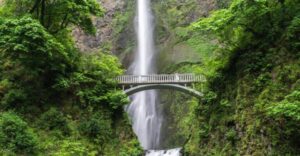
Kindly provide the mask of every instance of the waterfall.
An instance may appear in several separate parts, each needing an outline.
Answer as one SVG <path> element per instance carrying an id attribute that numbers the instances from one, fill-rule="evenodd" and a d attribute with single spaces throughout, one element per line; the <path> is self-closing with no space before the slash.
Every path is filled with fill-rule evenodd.
<path id="1" fill-rule="evenodd" d="M 162 117 L 157 108 L 158 99 L 158 95 L 156 90 L 151 90 L 149 91 L 145 91 L 138 93 L 131 97 L 132 103 L 127 107 L 127 111 L 132 119 L 134 132 L 136 133 L 141 144 L 144 149 L 148 150 L 146 154 L 148 156 L 161 156 L 165 155 L 174 156 L 179 156 L 180 150 L 175 149 L 167 151 L 155 151 L 150 149 L 159 149 L 161 133 Z M 152 74 L 156 73 L 156 62 L 155 64 L 156 56 L 156 52 L 154 44 L 154 22 L 154 18 L 152 14 L 151 5 L 150 0 L 137 0 L 137 11 L 135 21 L 135 25 L 137 36 L 138 45 L 134 60 L 129 70 L 132 74 L 137 75 L 143 75 Z"/>
<path id="2" fill-rule="evenodd" d="M 138 137 L 139 140 L 144 149 L 151 149 L 158 148 L 159 143 L 160 139 L 160 130 L 162 122 L 160 116 L 157 111 L 156 105 L 157 99 L 157 92 L 153 90 L 138 93 L 132 97 L 132 103 L 127 109 L 133 120 L 133 128 Z M 153 33 L 154 29 L 152 12 L 150 6 L 150 0 L 137 0 L 137 14 L 135 19 L 138 44 L 137 51 L 134 60 L 133 64 L 131 65 L 130 72 L 135 75 L 140 75 L 153 74 L 156 72 L 155 61 L 155 50 L 154 46 Z"/>

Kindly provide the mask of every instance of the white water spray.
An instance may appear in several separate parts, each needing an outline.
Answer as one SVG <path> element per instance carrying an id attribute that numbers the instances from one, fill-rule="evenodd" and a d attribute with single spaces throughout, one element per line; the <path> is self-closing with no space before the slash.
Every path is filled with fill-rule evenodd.
<path id="1" fill-rule="evenodd" d="M 146 151 L 146 156 L 180 156 L 180 154 L 181 148 L 175 148 L 177 149 L 163 150 L 152 150 Z"/>

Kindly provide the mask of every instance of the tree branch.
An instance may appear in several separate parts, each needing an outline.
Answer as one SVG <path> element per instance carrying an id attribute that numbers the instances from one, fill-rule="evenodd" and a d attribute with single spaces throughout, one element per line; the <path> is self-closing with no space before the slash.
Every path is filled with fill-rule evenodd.
<path id="1" fill-rule="evenodd" d="M 45 26 L 45 16 L 46 8 L 46 4 L 45 0 L 42 0 L 42 4 L 41 11 L 40 21 L 43 26 Z"/>
<path id="2" fill-rule="evenodd" d="M 35 12 L 33 11 L 37 9 L 39 4 L 40 4 L 41 0 L 36 0 L 34 5 L 32 9 L 31 8 L 30 13 L 31 13 Z"/>

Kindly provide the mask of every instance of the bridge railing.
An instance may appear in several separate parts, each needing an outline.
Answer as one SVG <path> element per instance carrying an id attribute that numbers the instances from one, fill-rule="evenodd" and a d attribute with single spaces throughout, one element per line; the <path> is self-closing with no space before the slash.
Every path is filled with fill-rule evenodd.
<path id="1" fill-rule="evenodd" d="M 126 84 L 130 85 L 139 84 L 157 84 L 162 83 L 167 84 L 165 83 L 174 84 L 184 84 L 200 82 L 205 82 L 206 80 L 204 76 L 203 75 L 187 74 L 154 74 L 152 75 L 125 75 L 117 77 L 116 80 L 117 80 L 119 84 Z"/>

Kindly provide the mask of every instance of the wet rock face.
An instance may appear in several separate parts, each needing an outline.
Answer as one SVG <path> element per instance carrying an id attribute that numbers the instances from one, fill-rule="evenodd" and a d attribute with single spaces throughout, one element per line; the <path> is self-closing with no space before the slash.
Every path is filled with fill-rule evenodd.
<path id="1" fill-rule="evenodd" d="M 192 34 L 186 34 L 186 37 L 181 37 L 180 34 L 184 34 L 188 32 L 187 26 L 196 21 L 200 18 L 209 16 L 210 12 L 218 7 L 218 0 L 165 0 L 163 1 L 159 0 L 155 0 L 154 7 L 156 17 L 156 21 L 157 25 L 156 30 L 156 44 L 159 52 L 158 57 L 158 65 L 159 72 L 168 72 L 169 67 L 183 62 L 192 62 L 194 63 L 199 62 L 201 55 L 192 46 L 187 44 L 185 41 L 193 37 Z"/>
<path id="2" fill-rule="evenodd" d="M 217 7 L 217 1 L 215 0 L 198 0 L 198 4 L 200 4 L 197 6 L 201 7 L 199 9 L 199 15 L 202 16 L 208 16 L 211 11 L 216 9 Z M 197 18 L 199 18 L 198 16 Z"/>
<path id="3" fill-rule="evenodd" d="M 86 34 L 81 30 L 77 27 L 73 32 L 73 33 L 77 47 L 83 52 L 93 52 L 100 48 L 100 46 L 104 43 L 110 42 L 112 39 L 113 29 L 112 24 L 115 14 L 119 11 L 120 11 L 124 10 L 125 6 L 125 1 L 123 0 L 98 0 L 99 2 L 105 10 L 105 14 L 104 17 L 100 18 L 95 18 L 94 23 L 97 29 L 95 36 Z"/>
<path id="4" fill-rule="evenodd" d="M 129 0 L 98 0 L 106 12 L 103 18 L 95 18 L 94 23 L 97 29 L 95 36 L 86 34 L 81 30 L 77 28 L 74 29 L 73 33 L 77 47 L 83 52 L 94 52 L 106 43 L 111 43 L 116 40 L 119 43 L 113 43 L 112 47 L 116 47 L 119 52 L 121 47 L 121 51 L 127 48 L 125 42 L 124 46 L 119 47 L 123 40 L 122 39 L 128 40 L 128 33 L 122 32 L 117 36 L 113 36 L 114 28 L 113 21 L 118 13 L 125 14 L 127 10 L 126 10 Z M 207 16 L 211 10 L 214 10 L 216 6 L 216 0 L 183 0 L 177 1 L 171 0 L 167 0 L 164 2 L 171 6 L 177 9 L 176 13 L 181 11 L 181 7 L 192 3 L 198 8 L 193 8 L 193 11 L 189 10 L 185 15 L 183 19 L 178 18 L 179 21 L 175 21 L 178 25 L 182 25 L 182 24 L 186 25 L 202 16 Z M 159 0 L 152 0 L 154 5 L 155 3 L 157 7 L 163 3 Z M 132 28 L 125 30 L 131 33 L 134 33 Z M 157 15 L 160 12 L 164 12 L 164 10 L 158 10 Z M 125 34 L 126 38 L 121 36 Z M 134 35 L 130 35 L 130 37 L 134 37 Z M 163 19 L 167 17 L 162 16 Z M 164 32 L 167 34 L 170 32 Z M 116 52 L 116 49 L 112 50 Z M 168 23 L 163 23 L 168 25 Z M 117 53 L 116 55 L 121 55 Z"/>
<path id="5" fill-rule="evenodd" d="M 99 48 L 109 50 L 119 58 L 122 63 L 124 68 L 128 68 L 132 61 L 136 45 L 136 40 L 134 28 L 135 4 L 137 0 L 98 0 L 105 10 L 106 12 L 103 18 L 95 18 L 94 22 L 96 26 L 97 31 L 95 36 L 85 34 L 83 31 L 77 28 L 73 31 L 74 39 L 78 48 L 84 53 L 94 52 L 99 51 Z M 156 43 L 157 51 L 159 51 L 159 69 L 164 69 L 161 67 L 167 67 L 171 64 L 176 64 L 181 62 L 199 60 L 199 57 L 195 56 L 196 54 L 188 45 L 177 45 L 178 39 L 175 28 L 184 27 L 204 16 L 208 16 L 210 12 L 216 8 L 217 0 L 163 0 L 165 1 L 157 0 L 151 0 L 154 14 L 155 12 L 156 38 Z"/>

